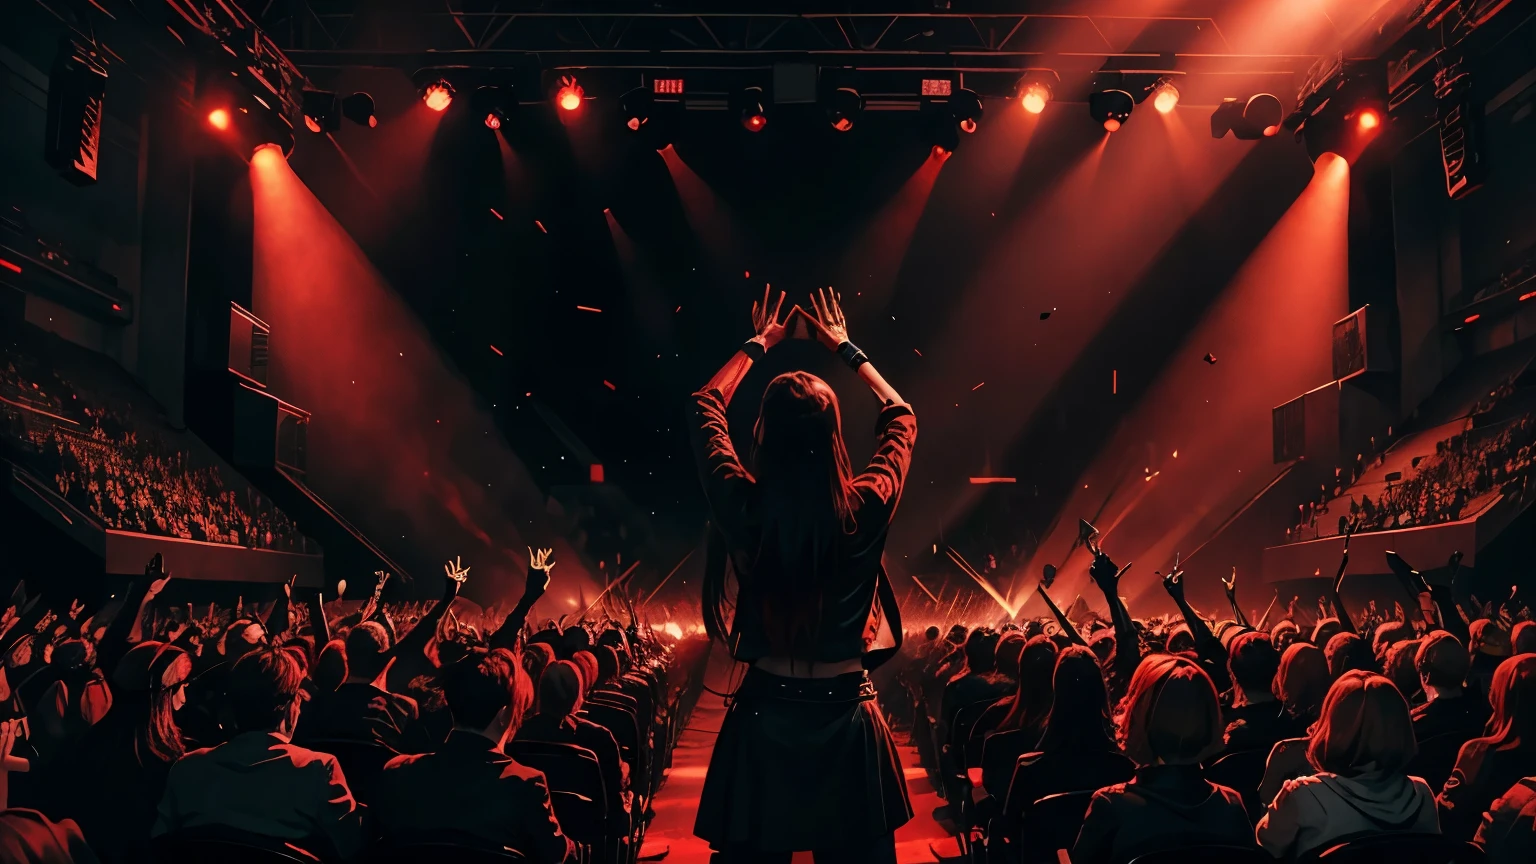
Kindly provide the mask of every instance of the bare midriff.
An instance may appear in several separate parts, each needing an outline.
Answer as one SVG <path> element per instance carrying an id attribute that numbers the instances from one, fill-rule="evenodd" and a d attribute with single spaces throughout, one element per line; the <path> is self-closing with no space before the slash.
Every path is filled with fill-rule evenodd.
<path id="1" fill-rule="evenodd" d="M 772 656 L 760 658 L 753 663 L 754 667 L 768 673 L 784 677 L 815 679 L 830 678 L 845 674 L 863 672 L 862 660 L 856 658 L 847 660 L 828 662 L 815 662 L 804 660 L 793 660 L 785 657 Z"/>

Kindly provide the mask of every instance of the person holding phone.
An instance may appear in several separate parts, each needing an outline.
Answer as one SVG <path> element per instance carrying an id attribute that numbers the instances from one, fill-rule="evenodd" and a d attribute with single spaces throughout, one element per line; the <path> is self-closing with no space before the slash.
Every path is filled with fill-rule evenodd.
<path id="1" fill-rule="evenodd" d="M 818 864 L 856 862 L 895 864 L 894 831 L 912 816 L 899 758 L 867 673 L 899 650 L 902 629 L 897 604 L 882 564 L 882 552 L 908 471 L 916 433 L 915 414 L 850 339 L 837 294 L 823 290 L 812 297 L 814 317 L 797 306 L 783 319 L 784 294 L 772 303 L 767 289 L 752 313 L 756 332 L 693 398 L 693 448 L 716 528 L 702 590 L 706 630 L 749 668 L 728 710 L 711 757 L 694 831 L 714 849 L 714 864 L 788 862 L 795 851 L 811 850 Z M 727 421 L 727 408 L 751 366 L 788 335 L 788 324 L 805 323 L 873 392 L 882 404 L 875 453 L 865 470 L 854 473 L 843 440 L 838 398 L 825 381 L 801 370 L 774 377 L 763 394 L 747 459 L 738 458 Z M 727 581 L 735 577 L 734 617 L 727 623 Z"/>

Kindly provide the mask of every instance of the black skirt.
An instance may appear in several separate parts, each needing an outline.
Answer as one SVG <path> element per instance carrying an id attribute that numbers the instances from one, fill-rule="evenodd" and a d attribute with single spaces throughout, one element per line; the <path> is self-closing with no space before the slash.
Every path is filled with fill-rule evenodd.
<path id="1" fill-rule="evenodd" d="M 855 672 L 827 679 L 803 679 L 778 676 L 753 668 L 748 671 L 722 723 L 703 788 L 694 833 L 717 849 L 747 849 L 767 853 L 853 846 L 889 835 L 912 817 L 901 762 L 888 727 L 875 704 L 875 691 L 865 672 Z"/>

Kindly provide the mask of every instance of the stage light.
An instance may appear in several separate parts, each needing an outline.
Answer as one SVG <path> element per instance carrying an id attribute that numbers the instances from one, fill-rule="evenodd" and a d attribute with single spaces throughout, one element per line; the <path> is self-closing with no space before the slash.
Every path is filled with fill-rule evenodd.
<path id="1" fill-rule="evenodd" d="M 470 95 L 470 104 L 472 115 L 480 117 L 485 127 L 494 131 L 502 129 L 510 120 L 512 109 L 516 103 L 511 97 L 511 88 L 496 85 L 478 86 Z"/>
<path id="2" fill-rule="evenodd" d="M 422 91 L 423 100 L 428 108 L 434 111 L 441 112 L 447 109 L 453 100 L 454 90 L 451 84 L 442 78 L 425 86 Z"/>
<path id="3" fill-rule="evenodd" d="M 283 151 L 280 145 L 273 143 L 266 143 L 255 148 L 251 158 L 251 164 L 258 169 L 267 169 L 273 167 L 280 161 L 284 159 Z"/>
<path id="4" fill-rule="evenodd" d="M 1020 103 L 1024 110 L 1031 114 L 1041 114 L 1052 97 L 1051 87 L 1042 82 L 1029 82 L 1021 88 Z"/>
<path id="5" fill-rule="evenodd" d="M 560 85 L 555 94 L 555 103 L 562 110 L 568 112 L 575 112 L 581 108 L 585 97 L 585 92 L 574 76 L 563 76 L 560 80 Z"/>
<path id="6" fill-rule="evenodd" d="M 1134 108 L 1134 100 L 1128 92 L 1121 90 L 1105 90 L 1092 93 L 1089 97 L 1090 115 L 1109 132 L 1118 131 L 1129 118 Z"/>
<path id="7" fill-rule="evenodd" d="M 1280 100 L 1267 92 L 1254 95 L 1244 102 L 1232 97 L 1225 98 L 1213 113 L 1211 120 L 1212 138 L 1223 138 L 1229 131 L 1239 140 L 1256 140 L 1277 135 L 1284 113 Z"/>
<path id="8" fill-rule="evenodd" d="M 306 128 L 317 134 L 333 131 L 339 128 L 340 114 L 339 103 L 335 93 L 327 91 L 305 90 L 302 94 L 302 113 Z"/>
<path id="9" fill-rule="evenodd" d="M 638 132 L 649 122 L 653 103 L 652 93 L 644 88 L 636 88 L 623 94 L 619 101 L 620 111 L 625 123 L 626 128 Z"/>
<path id="10" fill-rule="evenodd" d="M 1159 113 L 1166 114 L 1171 113 L 1178 105 L 1180 93 L 1176 86 L 1170 81 L 1163 81 L 1156 86 L 1153 92 L 1153 103 L 1155 108 Z"/>
<path id="11" fill-rule="evenodd" d="M 732 95 L 731 106 L 743 128 L 754 133 L 762 131 L 767 125 L 768 120 L 764 103 L 764 88 L 752 85 Z"/>
<path id="12" fill-rule="evenodd" d="M 970 134 L 975 132 L 984 111 L 984 106 L 979 96 L 972 90 L 962 89 L 953 96 L 949 103 L 949 108 L 954 117 L 960 131 Z"/>
<path id="13" fill-rule="evenodd" d="M 217 130 L 224 131 L 230 127 L 231 123 L 231 115 L 227 109 L 219 108 L 212 110 L 208 115 L 208 121 L 211 126 Z"/>
<path id="14" fill-rule="evenodd" d="M 828 121 L 834 130 L 841 132 L 851 131 L 862 112 L 864 104 L 861 94 L 853 87 L 840 87 L 828 94 L 825 100 L 825 110 Z"/>
<path id="15" fill-rule="evenodd" d="M 927 142 L 931 147 L 931 153 L 935 158 L 946 159 L 958 148 L 962 136 L 954 116 L 945 106 L 936 105 L 925 113 L 923 126 Z"/>
<path id="16" fill-rule="evenodd" d="M 341 113 L 348 120 L 359 125 L 371 128 L 376 128 L 378 122 L 375 112 L 375 104 L 372 96 L 365 92 L 355 92 L 341 100 Z"/>
<path id="17" fill-rule="evenodd" d="M 491 111 L 486 114 L 483 121 L 485 126 L 489 129 L 493 130 L 499 130 L 502 125 L 502 119 L 498 111 Z"/>
<path id="18" fill-rule="evenodd" d="M 1362 131 L 1370 131 L 1376 129 L 1380 124 L 1380 117 L 1378 113 L 1372 109 L 1367 108 L 1359 112 L 1357 118 L 1357 124 Z"/>

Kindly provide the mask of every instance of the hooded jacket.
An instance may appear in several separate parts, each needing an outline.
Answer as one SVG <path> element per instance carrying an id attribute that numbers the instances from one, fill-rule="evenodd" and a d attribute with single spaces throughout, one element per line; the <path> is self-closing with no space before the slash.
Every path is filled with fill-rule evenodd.
<path id="1" fill-rule="evenodd" d="M 1332 842 L 1361 835 L 1402 832 L 1440 833 L 1434 795 L 1422 778 L 1372 772 L 1351 778 L 1325 772 L 1287 781 L 1257 826 L 1256 835 L 1259 844 L 1277 858 L 1293 860 Z"/>
<path id="2" fill-rule="evenodd" d="M 1495 800 L 1483 818 L 1474 841 L 1486 851 L 1489 864 L 1522 864 L 1536 859 L 1536 777 L 1527 777 L 1515 784 L 1506 794 Z"/>

